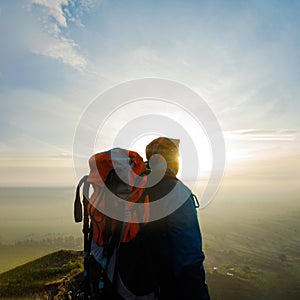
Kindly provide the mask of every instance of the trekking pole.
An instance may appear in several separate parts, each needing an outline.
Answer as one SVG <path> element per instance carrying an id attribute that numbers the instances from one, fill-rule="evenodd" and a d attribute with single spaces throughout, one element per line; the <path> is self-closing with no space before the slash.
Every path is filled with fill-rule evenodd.
<path id="1" fill-rule="evenodd" d="M 76 223 L 82 222 L 83 218 L 83 227 L 82 231 L 84 235 L 84 248 L 83 252 L 84 260 L 84 279 L 79 291 L 79 294 L 83 293 L 85 300 L 90 299 L 90 295 L 88 271 L 88 264 L 89 256 L 91 248 L 90 243 L 91 228 L 89 220 L 88 211 L 87 207 L 89 201 L 88 197 L 89 189 L 90 184 L 86 182 L 88 176 L 84 176 L 80 181 L 77 187 L 76 192 L 76 196 L 74 204 L 74 218 Z M 80 189 L 83 183 L 84 184 L 83 189 L 83 198 L 82 204 L 80 199 Z M 82 210 L 82 205 L 83 203 L 83 213 Z"/>
<path id="2" fill-rule="evenodd" d="M 88 198 L 89 189 L 90 185 L 85 181 L 84 180 L 83 193 L 83 231 L 82 229 L 84 236 L 84 249 L 83 253 L 84 259 L 84 298 L 85 300 L 90 299 L 89 278 L 89 258 L 91 249 L 90 236 L 91 229 L 89 217 L 88 213 L 88 209 L 89 197 Z"/>

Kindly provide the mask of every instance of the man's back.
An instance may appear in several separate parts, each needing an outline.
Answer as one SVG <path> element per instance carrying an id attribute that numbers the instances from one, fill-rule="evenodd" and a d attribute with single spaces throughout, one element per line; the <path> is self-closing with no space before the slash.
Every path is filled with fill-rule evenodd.
<path id="1" fill-rule="evenodd" d="M 196 211 L 193 198 L 191 192 L 187 199 L 183 198 L 186 193 L 186 187 L 176 177 L 172 172 L 168 171 L 159 183 L 147 190 L 151 202 L 159 200 L 168 195 L 176 187 L 179 191 L 171 198 L 165 197 L 163 208 L 166 213 L 166 217 L 157 221 L 152 222 L 149 227 L 152 252 L 155 258 L 157 274 L 159 283 L 160 291 L 159 299 L 209 299 L 208 289 L 205 280 L 205 273 L 203 265 L 204 255 L 202 251 L 202 239 Z M 167 215 L 170 205 L 175 206 L 180 207 L 168 215 Z M 185 193 L 179 192 L 184 189 Z"/>

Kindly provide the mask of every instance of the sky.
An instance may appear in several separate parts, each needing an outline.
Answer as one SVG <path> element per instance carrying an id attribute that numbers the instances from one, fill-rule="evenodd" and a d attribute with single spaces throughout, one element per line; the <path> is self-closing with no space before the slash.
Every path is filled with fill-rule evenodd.
<path id="1" fill-rule="evenodd" d="M 7 1 L 1 0 L 0 6 L 0 186 L 73 186 L 77 180 L 73 168 L 72 156 L 74 135 L 81 116 L 92 101 L 106 90 L 123 82 L 141 78 L 162 78 L 182 83 L 200 95 L 207 103 L 216 116 L 224 135 L 227 155 L 225 177 L 233 179 L 284 180 L 299 182 L 300 168 L 299 138 L 300 122 L 300 1 L 281 1 L 272 0 L 260 1 L 200 1 L 88 0 L 43 0 Z M 108 127 L 108 131 L 117 129 L 112 121 Z M 118 118 L 128 118 L 129 109 Z M 109 104 L 103 100 L 103 109 Z"/>

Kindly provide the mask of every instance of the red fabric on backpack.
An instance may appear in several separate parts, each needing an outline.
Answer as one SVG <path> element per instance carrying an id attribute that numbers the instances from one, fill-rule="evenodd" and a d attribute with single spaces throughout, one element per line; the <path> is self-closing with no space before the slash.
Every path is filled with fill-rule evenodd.
<path id="1" fill-rule="evenodd" d="M 110 172 L 114 167 L 110 154 L 110 150 L 105 152 L 97 153 L 91 157 L 89 161 L 90 169 L 90 173 L 86 181 L 92 184 L 94 191 L 90 198 L 88 206 L 88 212 L 92 222 L 93 228 L 93 238 L 99 246 L 104 246 L 104 230 L 108 217 L 100 211 L 104 211 L 106 201 L 111 201 L 108 191 L 104 188 L 105 182 Z M 122 242 L 128 242 L 136 236 L 140 229 L 138 214 L 142 213 L 134 209 L 135 203 L 142 197 L 147 178 L 144 175 L 142 178 L 138 177 L 139 181 L 138 187 L 133 187 L 135 179 L 134 176 L 130 176 L 129 180 L 130 184 L 130 195 L 126 205 L 132 212 L 130 220 L 127 224 L 122 240 Z M 137 175 L 141 175 L 146 168 L 146 166 L 141 156 L 137 152 L 120 149 L 122 151 L 127 151 L 128 155 L 128 163 L 133 171 Z M 149 197 L 146 195 L 143 202 L 144 206 L 142 219 L 146 224 L 149 219 Z M 115 225 L 116 220 L 112 219 L 111 226 L 111 231 Z"/>

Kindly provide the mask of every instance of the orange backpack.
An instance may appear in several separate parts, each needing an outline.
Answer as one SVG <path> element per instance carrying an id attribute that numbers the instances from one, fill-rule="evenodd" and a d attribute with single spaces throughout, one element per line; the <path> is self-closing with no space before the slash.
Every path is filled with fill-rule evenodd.
<path id="1" fill-rule="evenodd" d="M 147 223 L 149 216 L 149 207 L 145 205 L 144 212 L 136 211 L 134 208 L 135 203 L 142 201 L 146 204 L 150 202 L 148 196 L 143 195 L 146 182 L 146 176 L 144 176 L 146 166 L 142 158 L 138 153 L 118 148 L 93 155 L 89 161 L 90 173 L 86 181 L 91 184 L 94 191 L 89 200 L 88 208 L 88 213 L 92 223 L 93 229 L 93 238 L 99 246 L 103 246 L 105 237 L 105 228 L 112 232 L 114 228 L 116 221 L 103 213 L 108 205 L 112 206 L 113 204 L 107 201 L 114 201 L 110 193 L 114 193 L 118 197 L 126 201 L 125 205 L 127 209 L 131 211 L 130 219 L 126 226 L 121 242 L 128 242 L 136 236 L 140 229 L 139 216 L 137 215 L 142 213 L 143 222 Z M 116 172 L 112 158 L 115 155 L 116 162 L 127 174 L 128 183 L 122 181 Z M 107 228 L 107 222 L 110 222 L 110 228 Z"/>
<path id="2" fill-rule="evenodd" d="M 142 228 L 149 220 L 149 197 L 145 192 L 148 170 L 141 156 L 136 152 L 119 148 L 115 148 L 110 150 L 93 155 L 89 160 L 90 173 L 81 179 L 77 187 L 74 205 L 74 217 L 76 222 L 81 222 L 83 213 L 84 253 L 84 294 L 90 293 L 89 288 L 89 259 L 91 252 L 91 243 L 96 243 L 98 247 L 103 248 L 103 257 L 100 262 L 101 266 L 101 274 L 99 284 L 99 289 L 104 289 L 104 285 L 112 284 L 107 279 L 106 269 L 116 249 L 120 264 L 114 267 L 114 273 L 121 274 L 125 274 L 123 280 L 128 289 L 136 293 L 144 294 L 150 292 L 152 288 L 151 279 L 147 282 L 141 281 L 147 274 L 145 263 L 149 260 L 141 257 L 146 254 L 145 246 L 140 243 L 142 235 L 138 235 Z M 127 272 L 134 269 L 134 264 L 136 266 L 135 270 L 140 269 L 136 271 L 133 277 L 128 275 Z M 131 261 L 129 269 L 127 266 L 120 269 L 120 265 L 124 266 L 124 259 L 126 262 Z M 80 200 L 80 189 L 83 184 L 83 201 Z M 117 211 L 118 218 L 114 218 L 113 213 Z M 93 191 L 90 196 L 90 187 L 92 187 Z M 84 211 L 82 213 L 82 202 Z M 145 205 L 135 205 L 139 203 Z M 124 219 L 119 217 L 124 215 Z"/>

